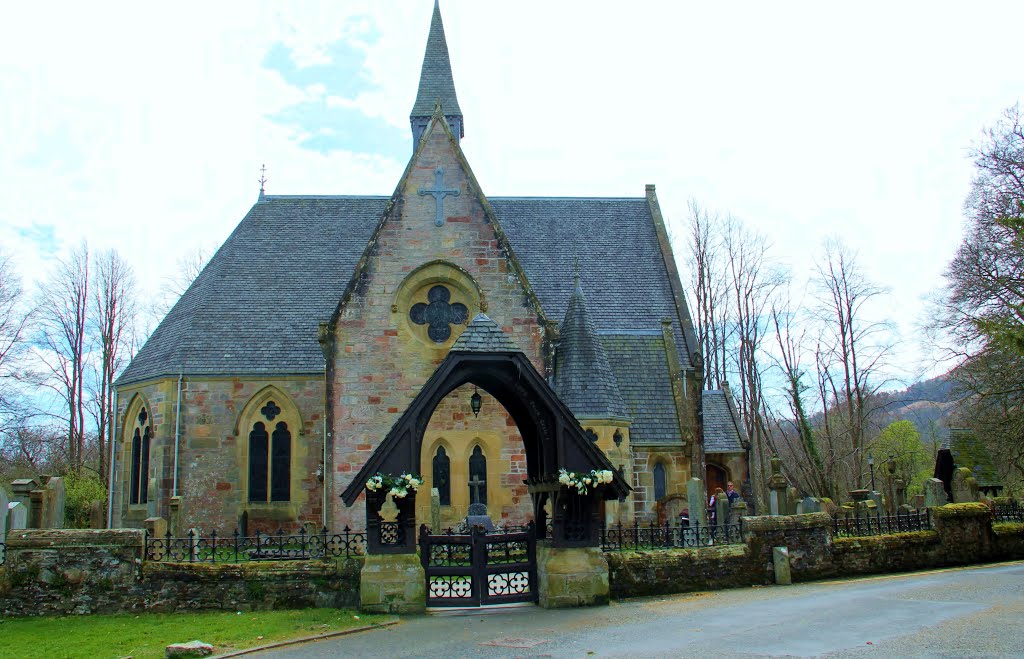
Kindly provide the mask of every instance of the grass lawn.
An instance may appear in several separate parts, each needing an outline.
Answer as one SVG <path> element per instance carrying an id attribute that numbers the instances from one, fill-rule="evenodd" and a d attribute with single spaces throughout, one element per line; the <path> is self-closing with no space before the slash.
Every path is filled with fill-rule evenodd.
<path id="1" fill-rule="evenodd" d="M 145 657 L 163 657 L 165 645 L 199 639 L 213 645 L 216 654 L 278 641 L 379 623 L 394 619 L 390 616 L 363 615 L 351 610 L 335 609 L 296 610 L 231 613 L 219 612 L 133 615 L 129 614 L 44 618 L 0 618 L 0 635 L 3 657 L 37 657 L 60 658 L 70 657 L 111 658 L 131 656 L 137 659 Z"/>

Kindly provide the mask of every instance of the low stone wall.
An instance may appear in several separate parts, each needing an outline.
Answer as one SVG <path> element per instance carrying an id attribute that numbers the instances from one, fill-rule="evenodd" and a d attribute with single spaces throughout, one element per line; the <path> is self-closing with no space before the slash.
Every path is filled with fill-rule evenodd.
<path id="1" fill-rule="evenodd" d="M 994 561 L 1024 559 L 1024 524 L 1010 523 L 992 524 L 990 510 L 982 504 L 951 504 L 933 510 L 935 530 L 850 538 L 834 538 L 831 518 L 825 513 L 779 517 L 755 517 L 743 518 L 745 544 L 708 548 L 617 552 L 608 552 L 611 595 L 617 598 L 675 593 L 769 584 L 774 582 L 772 547 L 788 547 L 793 582 L 849 575 L 888 573 Z"/>
<path id="2" fill-rule="evenodd" d="M 138 530 L 25 530 L 9 536 L 6 564 L 0 571 L 0 616 L 65 615 L 130 611 L 237 610 L 321 607 L 356 607 L 359 602 L 359 574 L 363 559 L 345 559 L 338 561 L 276 561 L 227 564 L 142 562 L 143 532 Z"/>

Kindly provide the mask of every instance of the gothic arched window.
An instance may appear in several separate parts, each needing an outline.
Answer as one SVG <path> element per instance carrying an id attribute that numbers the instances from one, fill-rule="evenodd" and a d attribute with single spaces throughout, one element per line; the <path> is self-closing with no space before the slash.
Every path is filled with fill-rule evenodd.
<path id="1" fill-rule="evenodd" d="M 249 492 L 248 501 L 253 502 L 267 502 L 269 493 L 269 501 L 276 502 L 290 500 L 291 463 L 291 434 L 285 422 L 278 422 L 272 434 L 268 433 L 266 426 L 263 422 L 255 422 L 249 436 Z"/>
<path id="2" fill-rule="evenodd" d="M 130 469 L 129 504 L 146 504 L 148 500 L 150 449 L 152 435 L 151 426 L 147 424 L 149 417 L 147 411 L 144 406 L 138 414 L 132 436 L 131 448 Z"/>
<path id="3" fill-rule="evenodd" d="M 432 478 L 433 486 L 437 488 L 439 496 L 440 505 L 448 506 L 451 505 L 450 487 L 450 459 L 447 455 L 444 447 L 438 447 L 437 451 L 432 461 Z"/>
<path id="4" fill-rule="evenodd" d="M 278 422 L 272 435 L 271 472 L 271 501 L 290 501 L 291 448 L 291 434 L 285 422 Z"/>
<path id="5" fill-rule="evenodd" d="M 655 464 L 653 471 L 654 483 L 654 495 L 656 501 L 665 497 L 667 492 L 665 467 L 661 461 Z"/>
<path id="6" fill-rule="evenodd" d="M 249 434 L 249 490 L 248 501 L 253 502 L 267 502 L 269 435 L 263 422 L 256 422 Z"/>
<path id="7" fill-rule="evenodd" d="M 483 454 L 481 447 L 478 445 L 474 447 L 472 454 L 469 459 L 469 474 L 470 504 L 477 503 L 486 505 L 487 501 L 487 482 L 486 458 Z"/>

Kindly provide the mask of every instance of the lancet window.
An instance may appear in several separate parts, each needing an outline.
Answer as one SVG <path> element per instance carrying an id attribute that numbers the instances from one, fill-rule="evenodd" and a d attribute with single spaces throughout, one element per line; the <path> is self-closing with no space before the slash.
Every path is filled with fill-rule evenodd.
<path id="1" fill-rule="evenodd" d="M 129 503 L 133 505 L 148 503 L 149 468 L 152 431 L 147 410 L 142 406 L 135 420 L 131 438 L 130 476 L 129 487 Z"/>

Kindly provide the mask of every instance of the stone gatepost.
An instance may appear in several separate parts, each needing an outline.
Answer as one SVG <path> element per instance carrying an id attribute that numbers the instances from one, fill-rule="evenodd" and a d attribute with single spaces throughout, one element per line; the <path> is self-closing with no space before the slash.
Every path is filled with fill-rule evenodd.
<path id="1" fill-rule="evenodd" d="M 607 604 L 609 600 L 609 570 L 607 560 L 599 547 L 561 547 L 548 540 L 537 542 L 537 568 L 539 603 L 544 608 L 565 608 Z"/>
<path id="2" fill-rule="evenodd" d="M 415 491 L 410 491 L 407 496 L 396 500 L 385 492 L 366 491 L 367 537 L 367 553 L 360 575 L 360 607 L 363 611 L 377 613 L 424 613 L 426 606 L 425 571 L 416 552 L 415 513 Z"/>
<path id="3" fill-rule="evenodd" d="M 545 608 L 564 608 L 608 604 L 610 595 L 608 562 L 599 546 L 600 504 L 599 495 L 593 491 L 586 495 L 579 495 L 573 489 L 562 487 L 551 493 L 553 513 L 553 537 L 537 542 L 536 552 L 539 605 Z"/>

